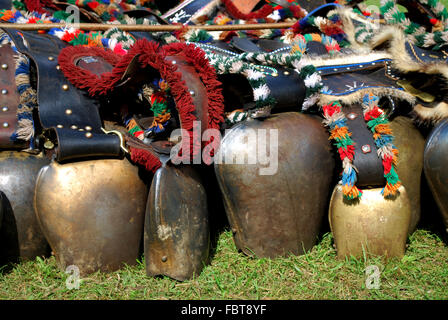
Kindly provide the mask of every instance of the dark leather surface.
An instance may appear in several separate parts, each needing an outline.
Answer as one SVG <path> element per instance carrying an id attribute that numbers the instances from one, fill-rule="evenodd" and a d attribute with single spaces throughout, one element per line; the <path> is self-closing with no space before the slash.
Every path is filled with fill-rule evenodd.
<path id="1" fill-rule="evenodd" d="M 12 8 L 12 0 L 0 0 L 0 9 L 4 9 L 9 10 Z"/>
<path id="2" fill-rule="evenodd" d="M 327 1 L 325 0 L 299 0 L 297 1 L 296 1 L 301 7 L 309 12 L 317 8 L 322 5 L 326 4 Z"/>
<path id="3" fill-rule="evenodd" d="M 230 43 L 232 47 L 241 52 L 270 52 L 282 48 L 289 47 L 291 46 L 280 41 L 264 39 L 257 40 L 248 38 L 233 37 Z M 326 47 L 322 43 L 315 41 L 308 41 L 307 44 L 307 53 L 313 55 L 325 55 L 328 53 Z M 286 49 L 284 52 L 288 52 Z"/>
<path id="4" fill-rule="evenodd" d="M 166 19 L 170 24 L 175 23 L 189 24 L 193 24 L 189 19 L 199 10 L 205 6 L 213 0 L 185 0 L 179 4 L 179 5 L 165 13 L 160 18 Z"/>
<path id="5" fill-rule="evenodd" d="M 424 171 L 430 188 L 438 205 L 444 221 L 446 228 L 448 228 L 448 172 L 447 168 L 448 150 L 448 119 L 443 120 L 433 130 L 427 139 L 424 155 Z"/>
<path id="6" fill-rule="evenodd" d="M 307 52 L 308 54 L 317 55 L 325 55 L 328 53 L 326 48 L 322 43 L 315 41 L 309 41 L 307 44 Z"/>
<path id="7" fill-rule="evenodd" d="M 17 128 L 18 119 L 17 116 L 17 111 L 20 99 L 20 98 L 15 81 L 15 65 L 14 52 L 10 45 L 3 45 L 0 49 L 0 65 L 7 64 L 7 69 L 0 69 L 0 90 L 7 89 L 7 94 L 0 94 L 0 148 L 25 148 L 29 143 L 19 141 L 15 142 L 10 139 Z M 8 125 L 7 129 L 2 125 L 6 123 Z M 7 107 L 7 111 L 2 111 Z"/>
<path id="8" fill-rule="evenodd" d="M 352 135 L 351 137 L 355 144 L 355 152 L 353 164 L 358 170 L 357 178 L 358 177 L 356 185 L 360 187 L 367 187 L 383 186 L 385 183 L 383 168 L 381 159 L 377 156 L 377 149 L 371 132 L 368 128 L 363 116 L 362 106 L 358 104 L 355 104 L 350 106 L 344 106 L 343 111 L 347 118 L 347 125 Z M 361 148 L 365 145 L 369 145 L 371 151 L 368 153 L 364 153 Z M 352 120 L 347 116 L 351 113 L 356 114 L 356 118 Z"/>
<path id="9" fill-rule="evenodd" d="M 252 41 L 248 38 L 233 37 L 231 41 L 231 45 L 238 50 L 242 52 L 263 52 L 263 50 Z"/>
<path id="10" fill-rule="evenodd" d="M 263 51 L 268 52 L 276 50 L 282 48 L 286 47 L 290 47 L 290 45 L 285 43 L 281 41 L 266 39 L 261 39 L 257 41 L 258 48 L 259 46 Z"/>
<path id="11" fill-rule="evenodd" d="M 283 68 L 276 68 L 277 72 L 277 76 L 268 68 L 264 68 L 263 71 L 267 74 L 266 78 L 266 82 L 271 92 L 271 96 L 275 98 L 277 102 L 274 109 L 295 108 L 300 107 L 305 99 L 306 89 L 304 82 L 300 77 L 293 69 Z M 283 43 L 273 40 L 267 40 L 259 41 L 255 44 L 251 39 L 235 37 L 231 41 L 231 45 L 216 41 L 212 45 L 234 52 L 237 50 L 244 52 L 265 52 L 288 46 Z M 221 80 L 228 77 L 220 77 Z"/>
<path id="12" fill-rule="evenodd" d="M 422 62 L 426 63 L 447 62 L 448 55 L 444 52 L 440 51 L 430 50 L 423 49 L 411 44 L 407 41 L 405 45 L 407 53 L 410 57 L 418 62 L 424 61 Z"/>
<path id="13" fill-rule="evenodd" d="M 400 90 L 401 88 L 397 85 L 395 81 L 387 76 L 385 67 L 376 67 L 372 68 L 368 67 L 364 67 L 362 70 L 358 69 L 354 72 L 346 71 L 348 72 L 339 72 L 340 69 L 344 69 L 344 67 L 338 66 L 335 71 L 330 74 L 323 74 L 324 71 L 320 68 L 316 68 L 322 72 L 322 81 L 324 86 L 328 87 L 327 91 L 323 91 L 326 93 L 330 90 L 329 94 L 337 96 L 347 95 L 355 92 L 361 89 L 376 88 L 380 87 Z"/>
<path id="14" fill-rule="evenodd" d="M 306 95 L 306 89 L 304 81 L 300 77 L 294 70 L 290 69 L 285 69 L 277 69 L 279 75 L 275 77 L 269 74 L 266 78 L 266 82 L 271 92 L 271 96 L 276 99 L 277 103 L 274 107 L 276 111 L 277 110 L 287 108 L 297 108 L 297 110 L 300 110 Z"/>
<path id="15" fill-rule="evenodd" d="M 212 40 L 209 44 L 219 48 L 233 52 L 234 50 L 234 48 L 229 44 L 223 41 L 217 40 Z M 221 51 L 220 54 L 223 54 Z"/>
<path id="16" fill-rule="evenodd" d="M 107 135 L 100 133 L 93 133 L 91 138 L 87 138 L 86 131 L 82 132 L 68 128 L 61 128 L 63 129 L 56 128 L 57 135 L 59 143 L 58 149 L 57 160 L 62 161 L 77 159 L 81 155 L 92 157 L 114 156 L 120 154 L 120 141 L 118 136 L 113 134 Z"/>
<path id="17" fill-rule="evenodd" d="M 68 82 L 62 72 L 56 69 L 57 65 L 57 59 L 59 52 L 66 44 L 55 37 L 48 35 L 40 35 L 29 32 L 22 32 L 28 44 L 28 48 L 24 46 L 23 42 L 15 30 L 9 30 L 8 33 L 15 43 L 18 50 L 27 55 L 35 62 L 38 78 L 37 91 L 38 89 L 39 118 L 44 129 L 53 129 L 57 130 L 58 146 L 56 153 L 57 161 L 95 156 L 116 156 L 120 155 L 119 139 L 114 135 L 104 135 L 101 130 L 102 124 L 95 100 L 87 96 L 85 92 L 77 89 Z M 87 139 L 83 130 L 87 127 L 91 127 L 92 137 Z M 63 90 L 63 85 L 68 85 L 68 90 Z M 76 129 L 70 129 L 75 125 Z M 71 113 L 66 112 L 71 109 Z"/>
<path id="18" fill-rule="evenodd" d="M 180 54 L 179 55 L 167 56 L 165 60 L 172 61 L 176 61 L 177 69 L 176 71 L 182 73 L 182 79 L 190 92 L 195 92 L 192 96 L 195 107 L 195 111 L 193 113 L 197 120 L 195 121 L 201 121 L 202 126 L 201 131 L 206 130 L 208 125 L 208 102 L 206 89 L 199 75 L 195 69 L 193 65 L 188 64 L 187 59 Z"/>
<path id="19" fill-rule="evenodd" d="M 339 65 L 333 65 L 318 67 L 317 68 L 320 74 L 324 76 L 336 74 L 343 74 L 352 73 L 356 71 L 360 71 L 365 70 L 362 74 L 374 72 L 380 69 L 385 69 L 385 63 L 390 60 L 386 59 L 381 59 L 368 62 L 355 63 L 351 64 L 348 58 L 347 63 Z"/>

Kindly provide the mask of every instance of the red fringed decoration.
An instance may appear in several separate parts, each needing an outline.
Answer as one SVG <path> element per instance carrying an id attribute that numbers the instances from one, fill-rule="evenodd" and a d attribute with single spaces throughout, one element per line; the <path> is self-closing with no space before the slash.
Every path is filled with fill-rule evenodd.
<path id="1" fill-rule="evenodd" d="M 223 121 L 224 101 L 221 90 L 221 84 L 218 80 L 214 69 L 210 66 L 203 50 L 197 48 L 193 45 L 187 45 L 183 43 L 174 43 L 160 48 L 156 42 L 151 42 L 145 39 L 139 39 L 125 56 L 121 57 L 101 48 L 93 47 L 69 47 L 62 49 L 59 58 L 59 64 L 64 74 L 71 83 L 78 88 L 87 90 L 91 96 L 101 96 L 110 93 L 121 79 L 131 62 L 139 64 L 140 69 L 150 67 L 160 72 L 160 77 L 167 82 L 176 103 L 181 123 L 181 127 L 186 130 L 192 135 L 193 123 L 197 119 L 195 115 L 195 107 L 193 99 L 185 83 L 182 79 L 182 74 L 176 71 L 178 66 L 165 59 L 168 56 L 178 56 L 184 59 L 195 68 L 205 86 L 207 94 L 207 128 L 219 129 L 219 125 Z M 75 60 L 82 56 L 99 56 L 103 58 L 114 66 L 113 70 L 99 76 L 75 65 Z M 195 139 L 190 139 L 190 147 L 192 158 L 201 151 L 201 145 L 197 146 L 192 145 Z"/>
<path id="2" fill-rule="evenodd" d="M 295 34 L 300 34 L 302 30 L 301 23 L 300 25 L 301 20 L 298 20 L 291 28 L 292 32 Z"/>
<path id="3" fill-rule="evenodd" d="M 159 159 L 153 154 L 147 150 L 132 147 L 128 148 L 130 149 L 131 161 L 138 164 L 143 166 L 147 171 L 150 171 L 154 173 L 161 167 L 161 163 Z"/>
<path id="4" fill-rule="evenodd" d="M 188 26 L 189 25 L 182 25 L 182 28 L 173 32 L 173 35 L 179 40 L 183 39 L 183 35 L 190 29 Z M 181 25 L 180 23 L 176 23 L 175 25 Z"/>
<path id="5" fill-rule="evenodd" d="M 92 93 L 98 85 L 99 87 L 103 77 L 107 77 L 110 73 L 105 73 L 100 77 L 90 71 L 77 66 L 76 66 L 75 62 L 78 58 L 88 56 L 97 56 L 102 58 L 113 66 L 117 65 L 121 58 L 122 57 L 110 51 L 107 51 L 101 48 L 97 47 L 71 46 L 73 47 L 67 47 L 61 50 L 58 58 L 58 62 L 66 78 L 76 87 L 80 89 L 88 89 L 90 95 L 96 95 Z"/>
<path id="6" fill-rule="evenodd" d="M 205 52 L 201 49 L 191 44 L 187 45 L 183 43 L 173 43 L 163 47 L 163 49 L 167 55 L 180 55 L 185 58 L 189 64 L 193 65 L 196 71 L 199 75 L 205 87 L 207 94 L 207 108 L 208 118 L 207 129 L 219 129 L 221 124 L 224 120 L 223 116 L 224 112 L 224 99 L 222 93 L 221 83 L 217 79 L 216 71 L 209 63 L 205 56 Z M 193 157 L 198 150 L 198 146 L 193 146 Z M 204 143 L 204 147 L 213 141 L 214 140 L 211 140 Z M 191 125 L 189 123 L 187 127 L 181 126 L 186 129 Z M 174 87 L 170 86 L 172 93 Z M 190 142 L 194 142 L 192 138 Z M 212 156 L 214 151 L 211 151 Z M 199 152 L 201 149 L 199 146 Z"/>
<path id="7" fill-rule="evenodd" d="M 298 5 L 292 5 L 294 6 L 290 6 L 289 8 L 293 15 L 295 19 L 301 19 L 306 16 L 306 12 Z"/>
<path id="8" fill-rule="evenodd" d="M 232 0 L 222 0 L 222 2 L 225 6 L 226 10 L 230 15 L 236 19 L 246 20 L 257 19 L 261 19 L 265 18 L 269 15 L 274 11 L 274 9 L 271 5 L 267 4 L 266 3 L 263 7 L 256 11 L 251 13 L 247 14 L 242 13 L 233 3 Z"/>
<path id="9" fill-rule="evenodd" d="M 45 7 L 57 9 L 57 7 L 53 4 L 51 0 L 25 0 L 25 4 L 29 12 L 30 11 L 31 12 L 46 13 L 46 10 L 42 8 Z"/>

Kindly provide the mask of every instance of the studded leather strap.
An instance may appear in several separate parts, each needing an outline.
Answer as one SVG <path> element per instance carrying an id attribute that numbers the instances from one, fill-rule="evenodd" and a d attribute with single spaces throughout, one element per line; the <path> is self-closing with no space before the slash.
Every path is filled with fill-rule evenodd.
<path id="1" fill-rule="evenodd" d="M 347 119 L 347 124 L 349 131 L 353 133 L 351 137 L 355 144 L 355 152 L 353 164 L 358 170 L 357 176 L 358 180 L 356 184 L 359 187 L 368 187 L 383 186 L 385 183 L 382 161 L 378 156 L 376 146 L 371 132 L 368 128 L 364 119 L 362 106 L 358 104 L 355 104 L 351 106 L 343 106 L 343 111 Z"/>
<path id="2" fill-rule="evenodd" d="M 17 111 L 20 97 L 17 88 L 15 81 L 15 65 L 14 52 L 10 45 L 8 44 L 0 47 L 0 123 L 0 148 L 11 149 L 9 148 L 18 149 L 26 148 L 29 143 L 22 141 L 15 141 L 11 140 L 11 137 L 16 130 L 18 124 Z"/>
<path id="3" fill-rule="evenodd" d="M 50 35 L 44 35 L 28 32 L 22 32 L 23 38 L 19 35 L 17 30 L 7 30 L 8 33 L 20 52 L 30 57 L 36 65 L 39 118 L 43 128 L 55 130 L 57 138 L 56 160 L 61 161 L 89 157 L 120 156 L 120 139 L 115 135 L 106 135 L 101 131 L 102 124 L 95 100 L 88 97 L 85 92 L 77 89 L 69 83 L 59 69 L 57 59 L 59 52 L 66 44 L 57 38 Z M 26 41 L 26 47 L 23 39 Z"/>

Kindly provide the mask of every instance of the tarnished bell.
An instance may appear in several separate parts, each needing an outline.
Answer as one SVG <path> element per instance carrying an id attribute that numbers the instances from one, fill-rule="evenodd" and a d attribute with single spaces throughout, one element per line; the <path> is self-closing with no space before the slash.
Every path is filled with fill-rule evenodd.
<path id="1" fill-rule="evenodd" d="M 410 118 L 400 116 L 395 118 L 389 123 L 395 138 L 394 143 L 399 151 L 397 167 L 399 177 L 407 192 L 411 205 L 411 219 L 409 227 L 409 233 L 414 232 L 420 219 L 421 213 L 421 179 L 423 168 L 423 157 L 425 145 L 425 141 L 421 133 L 416 128 Z"/>
<path id="2" fill-rule="evenodd" d="M 411 203 L 405 188 L 402 185 L 399 189 L 399 195 L 393 199 L 385 199 L 381 193 L 381 188 L 365 189 L 360 200 L 354 201 L 346 201 L 343 197 L 342 188 L 339 184 L 335 189 L 331 198 L 329 218 L 330 225 L 336 247 L 338 258 L 342 258 L 352 255 L 356 257 L 362 256 L 363 252 L 391 257 L 401 257 L 404 255 L 409 225 L 411 217 Z"/>
<path id="3" fill-rule="evenodd" d="M 224 137 L 218 153 L 220 157 L 236 155 L 257 155 L 257 146 L 264 148 L 263 144 L 246 142 L 248 132 L 254 131 L 260 137 L 261 132 L 256 129 L 270 129 L 266 134 L 266 150 L 271 153 L 272 160 L 278 160 L 278 169 L 271 175 L 260 175 L 260 169 L 267 168 L 268 164 L 259 157 L 256 164 L 242 164 L 217 163 L 215 158 L 215 170 L 224 200 L 227 215 L 233 232 L 236 246 L 246 254 L 262 257 L 274 257 L 291 253 L 300 254 L 312 248 L 316 240 L 326 208 L 334 166 L 334 160 L 326 131 L 321 124 L 320 120 L 304 114 L 288 112 L 274 115 L 264 120 L 254 120 L 241 123 L 232 128 Z M 278 147 L 271 150 L 273 129 L 278 130 Z M 278 157 L 274 154 L 278 149 Z"/>
<path id="4" fill-rule="evenodd" d="M 129 163 L 127 159 L 121 160 L 110 159 L 106 160 L 95 160 L 63 164 L 53 162 L 41 170 L 36 183 L 35 202 L 37 215 L 43 231 L 49 242 L 59 264 L 64 268 L 70 265 L 76 265 L 80 270 L 81 274 L 87 274 L 98 270 L 105 271 L 112 271 L 120 268 L 125 263 L 131 265 L 135 264 L 138 257 L 143 233 L 144 211 L 147 194 L 147 187 L 140 178 L 138 168 Z"/>
<path id="5" fill-rule="evenodd" d="M 209 254 L 209 242 L 210 236 L 206 193 L 199 176 L 191 166 L 174 166 L 169 162 L 158 169 L 154 176 L 149 194 L 145 221 L 144 244 L 146 271 L 149 276 L 165 275 L 178 280 L 183 281 L 199 275 L 202 269 L 207 262 Z"/>
<path id="6" fill-rule="evenodd" d="M 411 119 L 399 116 L 389 123 L 395 138 L 394 143 L 399 151 L 397 169 L 402 185 L 399 196 L 393 199 L 385 199 L 381 194 L 381 188 L 363 189 L 363 194 L 359 202 L 344 201 L 340 186 L 336 187 L 331 198 L 329 216 L 330 223 L 339 258 L 347 255 L 362 256 L 364 245 L 365 250 L 374 254 L 400 257 L 404 254 L 407 234 L 413 232 L 420 218 L 420 187 L 423 158 L 424 140 L 421 134 L 413 125 Z M 403 230 L 408 230 L 404 235 Z"/>
<path id="7" fill-rule="evenodd" d="M 424 156 L 424 169 L 428 184 L 431 190 L 439 208 L 447 231 L 448 233 L 448 171 L 447 167 L 448 161 L 448 118 L 434 128 L 427 140 Z"/>
<path id="8" fill-rule="evenodd" d="M 41 154 L 37 155 L 33 155 L 25 152 L 11 151 L 0 152 L 0 190 L 3 194 L 3 222 L 0 232 L 0 242 L 3 249 L 0 252 L 0 261 L 6 262 L 21 259 L 33 259 L 37 256 L 44 256 L 50 254 L 50 248 L 38 223 L 33 204 L 33 196 L 36 179 L 40 169 L 49 163 L 49 160 Z"/>

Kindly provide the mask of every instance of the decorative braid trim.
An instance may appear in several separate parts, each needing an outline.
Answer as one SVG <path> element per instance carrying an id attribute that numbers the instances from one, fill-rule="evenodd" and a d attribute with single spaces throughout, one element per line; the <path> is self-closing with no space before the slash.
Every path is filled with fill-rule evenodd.
<path id="1" fill-rule="evenodd" d="M 370 93 L 364 96 L 362 104 L 364 116 L 367 126 L 372 132 L 375 143 L 378 149 L 378 155 L 382 160 L 386 182 L 386 186 L 381 190 L 381 194 L 385 197 L 392 197 L 396 195 L 401 184 L 396 169 L 398 154 L 398 150 L 393 144 L 393 137 L 391 128 L 384 112 L 377 106 L 379 98 Z M 334 140 L 334 144 L 337 148 L 342 162 L 343 169 L 341 181 L 344 198 L 351 200 L 361 198 L 363 192 L 356 187 L 357 175 L 358 169 L 353 165 L 354 153 L 354 143 L 351 138 L 352 134 L 349 130 L 347 124 L 347 120 L 342 110 L 342 106 L 339 101 L 335 101 L 322 107 L 324 119 L 323 122 L 329 129 L 330 133 L 330 139 Z"/>
<path id="2" fill-rule="evenodd" d="M 191 44 L 188 45 L 184 43 L 172 43 L 162 47 L 166 55 L 180 55 L 186 58 L 187 62 L 193 66 L 199 75 L 206 90 L 208 111 L 208 118 L 207 129 L 219 129 L 221 124 L 224 120 L 224 99 L 222 93 L 221 82 L 218 81 L 215 69 L 210 64 L 204 51 Z M 204 143 L 205 146 L 213 142 L 213 136 L 212 139 Z M 176 88 L 171 87 L 171 92 L 175 95 Z M 189 130 L 189 126 L 185 128 L 182 123 L 182 128 Z M 193 151 L 193 155 L 197 154 Z M 193 144 L 193 139 L 190 140 Z"/>
<path id="3" fill-rule="evenodd" d="M 18 118 L 17 128 L 10 138 L 13 141 L 30 141 L 30 148 L 24 151 L 31 151 L 34 147 L 33 143 L 35 132 L 33 117 L 33 110 L 37 108 L 37 94 L 35 89 L 31 87 L 30 80 L 30 62 L 28 58 L 17 50 L 14 43 L 6 33 L 1 32 L 0 37 L 0 44 L 10 44 L 15 54 L 15 81 L 18 92 L 20 96 L 17 111 L 17 120 Z"/>
<path id="4" fill-rule="evenodd" d="M 404 30 L 411 42 L 420 47 L 434 47 L 436 50 L 448 43 L 448 31 L 447 27 L 448 17 L 448 11 L 444 5 L 438 0 L 420 0 L 419 2 L 424 5 L 429 6 L 442 22 L 445 27 L 442 31 L 426 32 L 426 29 L 422 26 L 409 20 L 404 13 L 399 10 L 395 0 L 381 0 L 381 5 L 380 10 L 387 24 L 398 25 Z M 367 43 L 372 38 L 374 31 L 373 29 L 360 26 L 356 28 L 356 34 L 355 39 L 360 43 Z"/>
<path id="5" fill-rule="evenodd" d="M 362 105 L 363 107 L 364 118 L 367 123 L 368 128 L 372 131 L 374 140 L 378 150 L 378 156 L 381 157 L 384 169 L 384 176 L 386 179 L 386 185 L 381 192 L 385 197 L 394 196 L 396 195 L 398 189 L 401 185 L 396 169 L 398 158 L 398 151 L 393 142 L 394 138 L 387 118 L 383 111 L 378 106 L 379 98 L 372 94 L 365 94 Z"/>
<path id="6" fill-rule="evenodd" d="M 225 57 L 221 55 L 214 54 L 210 51 L 206 50 L 206 54 L 208 59 L 218 74 L 241 74 L 246 77 L 253 90 L 253 96 L 255 104 L 255 110 L 252 111 L 251 115 L 252 117 L 265 116 L 269 115 L 270 111 L 277 101 L 271 96 L 270 90 L 266 82 L 265 75 L 259 71 L 251 64 L 241 60 L 239 57 Z"/>
<path id="7" fill-rule="evenodd" d="M 342 111 L 342 105 L 337 101 L 335 101 L 322 107 L 324 119 L 323 121 L 324 125 L 328 127 L 330 132 L 330 139 L 334 140 L 334 145 L 338 148 L 338 152 L 341 160 L 343 169 L 341 181 L 344 198 L 348 200 L 359 199 L 362 195 L 362 191 L 356 187 L 357 175 L 357 170 L 353 163 L 355 146 L 354 148 L 354 141 L 350 138 L 352 134 L 348 129 L 346 116 Z"/>
<path id="8" fill-rule="evenodd" d="M 217 79 L 215 71 L 209 64 L 204 52 L 195 46 L 182 43 L 174 43 L 160 48 L 156 42 L 151 42 L 145 39 L 141 39 L 133 46 L 125 56 L 121 57 L 101 48 L 73 47 L 64 48 L 59 55 L 59 64 L 63 73 L 72 84 L 78 88 L 87 90 L 91 96 L 103 96 L 113 91 L 116 85 L 121 79 L 127 68 L 133 59 L 137 58 L 141 69 L 148 67 L 158 70 L 162 79 L 166 81 L 174 98 L 182 126 L 186 130 L 192 135 L 193 124 L 196 119 L 194 101 L 185 83 L 182 79 L 182 74 L 176 71 L 178 67 L 164 59 L 169 55 L 180 55 L 186 58 L 188 63 L 192 64 L 200 75 L 201 79 L 205 86 L 207 92 L 208 106 L 208 128 L 219 128 L 219 124 L 223 121 L 224 102 L 220 88 L 221 84 Z M 87 55 L 99 55 L 114 66 L 112 71 L 98 76 L 73 64 L 75 59 Z M 190 139 L 190 148 L 192 157 L 201 150 L 200 146 L 193 146 L 194 139 Z"/>

